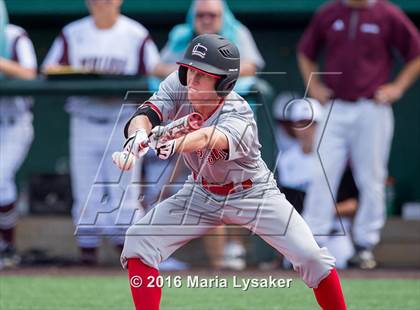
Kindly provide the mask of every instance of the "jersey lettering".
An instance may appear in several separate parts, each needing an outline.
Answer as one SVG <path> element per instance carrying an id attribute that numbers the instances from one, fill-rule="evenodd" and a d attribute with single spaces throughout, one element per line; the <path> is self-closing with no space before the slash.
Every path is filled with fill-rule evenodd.
<path id="1" fill-rule="evenodd" d="M 97 72 L 105 72 L 117 74 L 123 74 L 128 60 L 120 59 L 112 57 L 83 57 L 81 61 L 82 66 L 86 69 Z"/>
<path id="2" fill-rule="evenodd" d="M 201 159 L 203 159 L 205 153 L 208 153 L 207 159 L 206 159 L 209 164 L 212 165 L 217 161 L 220 160 L 225 160 L 228 158 L 228 154 L 227 152 L 223 150 L 213 149 L 208 152 L 201 149 L 196 151 L 197 156 Z"/>

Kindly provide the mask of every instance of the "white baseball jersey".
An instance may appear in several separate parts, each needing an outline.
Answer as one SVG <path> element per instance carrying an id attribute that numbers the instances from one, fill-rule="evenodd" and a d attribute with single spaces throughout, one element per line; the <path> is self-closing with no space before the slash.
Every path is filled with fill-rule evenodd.
<path id="1" fill-rule="evenodd" d="M 278 177 L 280 185 L 286 187 L 291 188 L 305 192 L 312 181 L 316 157 L 313 153 L 304 153 L 300 144 L 296 143 L 285 151 L 279 153 L 277 163 L 277 169 L 279 177 Z"/>
<path id="2" fill-rule="evenodd" d="M 11 60 L 19 63 L 22 67 L 30 69 L 37 69 L 37 62 L 33 44 L 22 27 L 10 24 L 6 28 L 6 33 L 7 45 L 9 49 L 9 53 L 11 56 Z M 19 97 L 0 97 L 0 115 L 3 117 L 17 116 L 29 110 L 32 104 L 32 99 L 27 97 Z"/>
<path id="3" fill-rule="evenodd" d="M 62 32 L 55 40 L 44 62 L 43 67 L 55 65 L 67 65 L 79 69 L 86 69 L 90 71 L 107 74 L 134 75 L 146 75 L 150 73 L 159 61 L 159 53 L 147 30 L 139 23 L 125 16 L 121 15 L 114 26 L 109 29 L 98 29 L 91 15 L 71 23 L 63 28 Z M 106 118 L 115 117 L 119 110 L 120 106 L 112 103 L 121 103 L 121 101 L 108 100 L 104 103 L 104 98 L 80 97 L 71 97 L 68 102 L 66 108 L 71 113 L 100 118 Z"/>
<path id="4" fill-rule="evenodd" d="M 120 171 L 108 160 L 102 160 L 111 158 L 112 152 L 123 144 L 122 138 L 113 134 L 123 128 L 125 116 L 131 114 L 135 107 L 124 108 L 122 117 L 117 121 L 124 98 L 87 97 L 69 97 L 65 109 L 71 114 L 70 131 L 70 160 L 72 187 L 74 202 L 72 210 L 73 220 L 77 228 L 77 238 L 80 247 L 98 247 L 102 235 L 111 236 L 111 242 L 118 244 L 122 243 L 125 229 L 120 220 L 124 217 L 123 222 L 127 220 L 125 216 L 131 218 L 132 210 L 138 207 L 138 187 L 134 188 L 130 195 L 124 196 L 124 206 L 119 213 L 106 212 L 101 220 L 95 216 L 105 209 L 109 210 L 116 208 L 121 201 L 121 188 L 117 186 L 107 186 L 112 182 L 117 182 L 120 176 Z M 110 29 L 98 29 L 90 16 L 71 23 L 65 27 L 60 35 L 55 41 L 42 66 L 65 65 L 98 73 L 122 75 L 148 75 L 159 61 L 158 49 L 150 38 L 149 33 L 142 25 L 124 16 L 119 16 L 117 21 Z M 139 164 L 132 175 L 139 175 Z M 105 204 L 103 197 L 107 197 Z"/>
<path id="5" fill-rule="evenodd" d="M 218 106 L 210 117 L 205 120 L 203 127 L 215 126 L 220 131 L 225 134 L 229 142 L 229 150 L 209 150 L 205 149 L 190 153 L 183 153 L 184 161 L 190 169 L 212 183 L 239 183 L 249 179 L 256 181 L 267 177 L 271 173 L 262 159 L 259 150 L 261 146 L 258 139 L 258 132 L 252 110 L 246 101 L 238 94 L 233 91 Z M 178 72 L 174 72 L 160 84 L 160 89 L 145 103 L 152 107 L 159 115 L 163 122 L 181 117 L 195 111 L 187 98 L 187 88 L 180 83 L 178 76 Z"/>

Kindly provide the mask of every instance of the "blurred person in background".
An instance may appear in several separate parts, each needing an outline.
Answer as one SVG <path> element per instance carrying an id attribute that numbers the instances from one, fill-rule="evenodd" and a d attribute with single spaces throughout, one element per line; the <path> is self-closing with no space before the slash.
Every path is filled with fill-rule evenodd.
<path id="1" fill-rule="evenodd" d="M 236 19 L 224 0 L 194 0 L 191 5 L 186 18 L 186 23 L 175 26 L 170 32 L 168 41 L 161 52 L 161 61 L 156 68 L 155 73 L 163 79 L 178 68 L 177 62 L 182 58 L 189 43 L 196 36 L 202 34 L 220 34 L 238 46 L 241 54 L 240 75 L 234 90 L 241 94 L 248 92 L 255 83 L 255 74 L 264 67 L 265 63 L 261 55 L 249 29 Z M 219 227 L 204 238 L 206 251 L 210 261 L 210 265 L 215 269 L 227 268 L 232 269 L 245 269 L 245 250 L 240 237 L 241 232 L 233 228 L 228 230 L 232 232 L 228 242 L 224 239 L 228 231 L 223 227 Z M 175 158 L 171 160 L 171 164 L 157 161 L 153 158 L 145 157 L 145 169 L 154 173 L 145 171 L 145 176 L 149 174 L 169 177 L 162 177 L 163 183 L 170 177 L 175 183 L 182 184 L 187 175 L 184 165 Z M 171 186 L 171 191 L 176 193 L 176 186 Z M 175 172 L 171 173 L 175 166 Z M 160 174 L 155 171 L 162 171 Z"/>
<path id="2" fill-rule="evenodd" d="M 272 113 L 275 123 L 274 129 L 275 133 L 275 142 L 277 149 L 278 154 L 282 153 L 297 143 L 297 142 L 290 129 L 288 126 L 284 126 L 286 123 L 286 117 L 285 113 L 287 109 L 286 109 L 289 103 L 297 99 L 302 99 L 301 95 L 296 92 L 286 91 L 280 93 L 275 99 L 273 103 L 272 109 Z"/>
<path id="3" fill-rule="evenodd" d="M 273 108 L 273 112 L 277 123 L 276 127 L 281 127 L 289 138 L 293 140 L 289 147 L 278 153 L 277 162 L 277 179 L 280 190 L 300 214 L 304 209 L 304 203 L 306 192 L 312 181 L 314 169 L 318 160 L 316 149 L 318 143 L 315 139 L 315 133 L 319 124 L 325 116 L 324 111 L 317 100 L 310 98 L 291 99 L 285 106 L 281 101 L 277 101 Z M 355 253 L 350 235 L 352 218 L 356 211 L 357 207 L 358 192 L 349 165 L 341 180 L 338 192 L 336 209 L 338 214 L 334 221 L 333 226 L 325 245 L 336 259 L 336 268 L 346 268 L 348 259 Z"/>
<path id="4" fill-rule="evenodd" d="M 254 76 L 258 70 L 261 70 L 265 64 L 249 29 L 235 18 L 233 14 L 224 0 L 194 0 L 192 3 L 187 15 L 185 24 L 176 25 L 170 32 L 168 41 L 161 52 L 161 61 L 156 69 L 156 73 L 164 78 L 177 69 L 176 62 L 182 59 L 183 54 L 189 43 L 195 36 L 202 34 L 210 34 L 217 33 L 228 39 L 239 47 L 241 55 L 241 63 L 240 76 Z"/>
<path id="5" fill-rule="evenodd" d="M 29 150 L 33 137 L 32 117 L 31 108 L 33 103 L 32 98 L 15 96 L 17 97 L 0 97 L 0 213 L 0 268 L 17 265 L 20 259 L 16 252 L 15 235 L 15 229 L 18 218 L 18 211 L 16 207 L 18 196 L 15 180 L 15 175 L 22 164 Z M 23 79 L 28 80 L 36 78 L 37 62 L 33 45 L 25 30 L 18 26 L 8 23 L 7 13 L 4 1 L 0 0 L 0 79 Z"/>
<path id="6" fill-rule="evenodd" d="M 333 226 L 335 215 L 334 202 L 331 198 L 330 188 L 336 198 L 339 183 L 349 158 L 351 159 L 353 175 L 360 193 L 358 210 L 355 217 L 353 228 L 353 237 L 357 252 L 350 261 L 352 265 L 367 269 L 375 268 L 376 262 L 372 251 L 380 239 L 380 233 L 385 221 L 385 180 L 387 176 L 387 164 L 393 133 L 393 117 L 391 105 L 400 99 L 417 78 L 420 71 L 420 36 L 417 28 L 399 8 L 385 0 L 335 0 L 323 5 L 315 14 L 301 38 L 298 48 L 298 62 L 304 82 L 308 87 L 309 95 L 318 100 L 331 112 L 327 124 L 321 124 L 318 128 L 318 136 L 323 135 L 319 153 L 322 164 L 318 162 L 315 171 L 315 181 L 309 186 L 303 216 L 308 223 L 320 245 L 324 245 Z M 405 64 L 394 79 L 390 81 L 394 50 L 398 51 Z M 319 68 L 318 57 L 322 49 L 325 51 L 325 67 Z M 326 74 L 312 74 L 321 71 Z"/>
<path id="7" fill-rule="evenodd" d="M 142 216 L 143 211 L 138 200 L 139 188 L 131 186 L 122 199 L 123 190 L 114 184 L 121 178 L 120 172 L 109 159 L 114 149 L 120 146 L 123 140 L 118 133 L 122 131 L 127 117 L 136 109 L 132 106 L 121 106 L 125 103 L 122 98 L 84 97 L 69 97 L 65 107 L 70 116 L 70 169 L 74 202 L 72 210 L 73 221 L 76 228 L 77 240 L 80 248 L 82 264 L 93 265 L 97 263 L 97 250 L 101 240 L 100 235 L 107 235 L 118 251 L 122 248 L 125 230 L 135 215 Z M 56 72 L 69 67 L 74 72 L 84 71 L 98 74 L 147 76 L 152 74 L 159 60 L 158 51 L 147 29 L 139 23 L 119 13 L 123 0 L 87 0 L 86 4 L 90 15 L 67 25 L 55 40 L 43 64 L 44 72 Z M 115 186 L 95 185 L 95 183 L 110 184 Z M 118 212 L 109 212 L 118 207 Z M 133 173 L 133 178 L 138 178 L 137 174 Z"/>

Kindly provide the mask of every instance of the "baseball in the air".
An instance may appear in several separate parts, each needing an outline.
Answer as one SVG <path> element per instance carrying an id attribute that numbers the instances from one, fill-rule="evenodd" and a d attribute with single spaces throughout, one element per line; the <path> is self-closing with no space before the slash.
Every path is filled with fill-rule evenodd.
<path id="1" fill-rule="evenodd" d="M 136 159 L 134 155 L 128 152 L 124 151 L 125 152 L 115 152 L 112 154 L 112 158 L 115 165 L 120 169 L 124 171 L 127 171 L 133 168 L 136 162 Z"/>

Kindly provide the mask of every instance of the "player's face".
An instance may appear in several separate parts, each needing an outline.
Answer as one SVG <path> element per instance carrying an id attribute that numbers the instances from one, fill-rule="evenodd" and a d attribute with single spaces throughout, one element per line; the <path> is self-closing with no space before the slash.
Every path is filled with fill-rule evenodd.
<path id="1" fill-rule="evenodd" d="M 219 98 L 215 90 L 215 86 L 217 79 L 209 76 L 205 74 L 194 70 L 188 69 L 187 74 L 187 79 L 188 99 L 194 106 L 197 105 L 208 103 L 219 100 Z"/>
<path id="2" fill-rule="evenodd" d="M 222 12 L 223 8 L 222 6 L 222 2 L 218 0 L 197 0 L 195 4 L 195 29 L 198 35 L 205 34 L 210 34 L 219 33 L 222 25 Z"/>
<path id="3" fill-rule="evenodd" d="M 115 13 L 119 13 L 120 7 L 122 3 L 122 0 L 86 0 L 86 3 L 91 15 L 98 16 L 102 16 L 104 17 L 115 14 Z"/>

